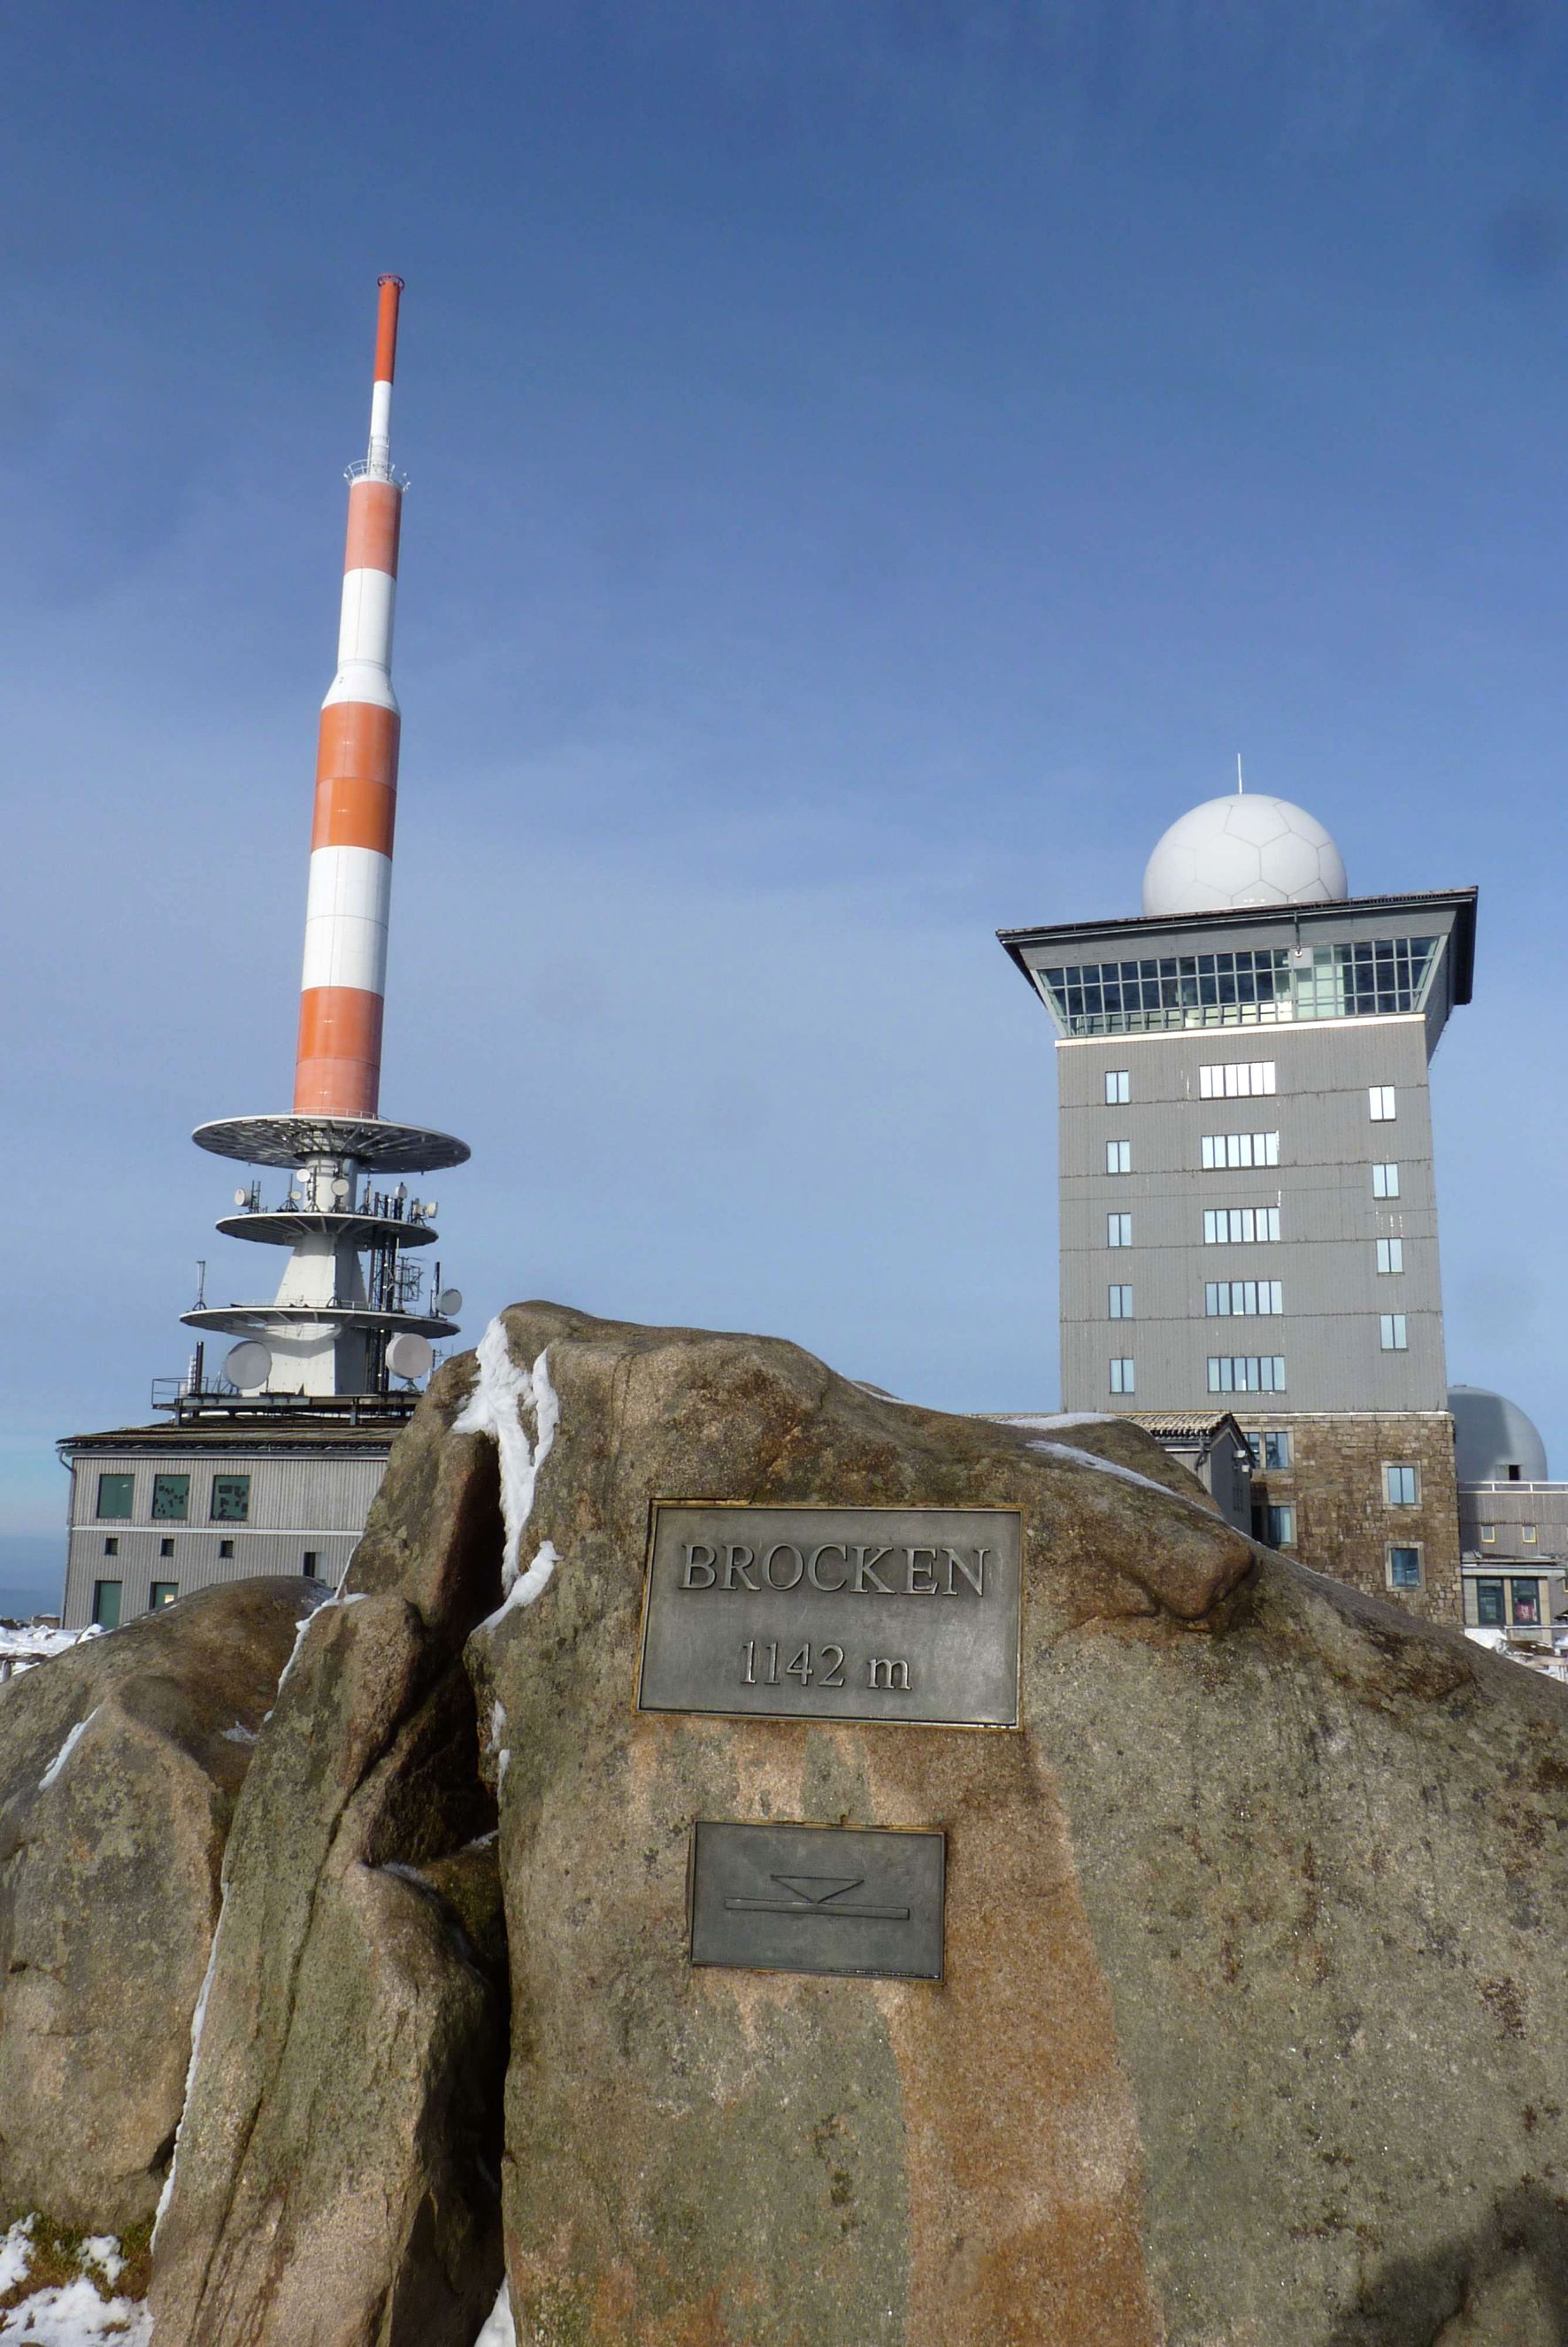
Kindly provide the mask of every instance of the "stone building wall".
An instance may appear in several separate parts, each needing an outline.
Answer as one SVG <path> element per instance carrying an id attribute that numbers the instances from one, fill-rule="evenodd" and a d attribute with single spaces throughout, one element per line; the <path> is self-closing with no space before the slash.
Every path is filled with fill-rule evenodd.
<path id="1" fill-rule="evenodd" d="M 1254 1478 L 1255 1522 L 1263 1525 L 1269 1503 L 1292 1505 L 1296 1512 L 1296 1537 L 1287 1553 L 1367 1592 L 1393 1599 L 1421 1617 L 1459 1624 L 1461 1619 L 1459 1525 L 1452 1419 L 1445 1413 L 1255 1417 L 1250 1410 L 1241 1421 L 1249 1436 L 1286 1429 L 1292 1439 L 1289 1471 L 1260 1468 Z M 1396 1587 L 1390 1583 L 1389 1551 L 1393 1544 L 1420 1550 L 1421 1586 Z M 1383 1470 L 1389 1465 L 1416 1467 L 1419 1496 L 1415 1506 L 1389 1503 Z"/>

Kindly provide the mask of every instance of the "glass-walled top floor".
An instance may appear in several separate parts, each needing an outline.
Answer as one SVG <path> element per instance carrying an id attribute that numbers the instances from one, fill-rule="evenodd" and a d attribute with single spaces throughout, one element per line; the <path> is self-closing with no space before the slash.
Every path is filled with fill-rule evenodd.
<path id="1" fill-rule="evenodd" d="M 1235 1025 L 1263 1025 L 1423 1011 L 1440 958 L 1440 938 L 1360 938 L 1329 945 L 1242 948 L 1122 961 L 1037 968 L 1035 980 L 1065 1032 L 1076 1037 Z"/>

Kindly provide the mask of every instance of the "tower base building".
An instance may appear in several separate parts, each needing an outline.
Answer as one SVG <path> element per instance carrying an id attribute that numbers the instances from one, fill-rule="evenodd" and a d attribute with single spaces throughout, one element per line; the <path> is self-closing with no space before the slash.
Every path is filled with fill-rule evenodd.
<path id="1" fill-rule="evenodd" d="M 1161 842 L 1146 873 L 1143 917 L 1002 932 L 1000 941 L 1053 1020 L 1059 1084 L 1061 1409 L 1158 1419 L 1205 1409 L 1231 1411 L 1254 1450 L 1253 1528 L 1272 1544 L 1426 1615 L 1460 1620 L 1460 1560 L 1452 1424 L 1448 1410 L 1429 1083 L 1429 1062 L 1452 1009 L 1471 999 L 1476 896 L 1473 889 L 1351 899 L 1337 847 L 1313 818 L 1283 800 L 1236 796 L 1194 810 Z"/>

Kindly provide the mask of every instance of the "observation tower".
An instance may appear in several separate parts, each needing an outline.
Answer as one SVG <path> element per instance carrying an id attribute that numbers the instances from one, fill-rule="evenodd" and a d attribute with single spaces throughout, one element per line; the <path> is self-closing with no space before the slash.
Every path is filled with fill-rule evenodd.
<path id="1" fill-rule="evenodd" d="M 382 276 L 367 456 L 347 467 L 350 489 L 337 668 L 321 712 L 293 1103 L 289 1112 L 230 1117 L 199 1126 L 193 1137 L 200 1147 L 267 1172 L 234 1191 L 234 1209 L 216 1225 L 221 1235 L 290 1250 L 272 1300 L 198 1306 L 181 1317 L 189 1327 L 237 1338 L 223 1360 L 223 1384 L 241 1395 L 302 1402 L 387 1396 L 395 1378 L 405 1389 L 430 1370 L 433 1340 L 456 1334 L 462 1297 L 408 1258 L 436 1243 L 436 1202 L 411 1193 L 406 1179 L 463 1163 L 469 1148 L 446 1133 L 382 1118 L 378 1105 L 400 723 L 390 664 L 404 477 L 392 462 L 390 430 L 401 279 Z M 200 1351 L 191 1386 L 198 1397 L 208 1392 Z"/>

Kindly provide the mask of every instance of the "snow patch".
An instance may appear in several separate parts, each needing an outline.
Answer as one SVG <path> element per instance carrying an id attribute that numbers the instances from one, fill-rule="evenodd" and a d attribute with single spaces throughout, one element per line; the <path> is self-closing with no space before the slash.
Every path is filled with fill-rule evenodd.
<path id="1" fill-rule="evenodd" d="M 81 2247 L 82 2274 L 67 2283 L 40 2290 L 0 2313 L 0 2341 L 27 2342 L 27 2347 L 149 2347 L 152 2320 L 146 2308 L 130 2300 L 101 2297 L 92 2269 L 111 2290 L 126 2268 L 118 2239 L 108 2235 L 90 2237 Z M 26 2283 L 30 2266 L 36 2218 L 28 2215 L 0 2237 L 0 2295 Z"/>
<path id="2" fill-rule="evenodd" d="M 217 1963 L 223 1914 L 221 1904 L 215 1925 L 208 1963 L 192 2020 L 190 2047 L 181 2108 L 169 2165 L 156 2209 L 150 2245 L 155 2247 L 159 2230 L 173 2190 L 179 2143 L 197 2066 L 202 2028 Z"/>
<path id="3" fill-rule="evenodd" d="M 221 1732 L 223 1740 L 247 1745 L 256 1743 L 257 1732 L 246 1727 L 242 1722 L 236 1720 L 232 1727 Z"/>
<path id="4" fill-rule="evenodd" d="M 0 2240 L 0 2294 L 4 2294 L 22 2280 L 26 2271 L 30 2258 L 32 2231 L 36 2220 L 30 2214 L 14 2224 Z"/>
<path id="5" fill-rule="evenodd" d="M 504 2279 L 494 2307 L 476 2337 L 474 2347 L 517 2347 L 517 2335 L 510 2301 L 508 2284 Z"/>
<path id="6" fill-rule="evenodd" d="M 1082 1411 L 1079 1412 L 1034 1415 L 1029 1414 L 990 1414 L 994 1422 L 1020 1427 L 1046 1430 L 1093 1424 L 1113 1424 L 1121 1422 L 1115 1414 Z"/>
<path id="7" fill-rule="evenodd" d="M 546 1586 L 558 1559 L 552 1544 L 545 1542 L 519 1581 L 519 1560 L 522 1537 L 532 1509 L 538 1473 L 553 1444 L 559 1421 L 559 1401 L 548 1373 L 548 1348 L 541 1350 L 531 1370 L 521 1368 L 512 1360 L 503 1321 L 497 1317 L 490 1321 L 477 1348 L 478 1373 L 472 1394 L 454 1422 L 454 1432 L 490 1433 L 497 1444 L 505 1536 L 502 1567 L 503 1604 L 483 1627 L 494 1626 L 513 1603 L 527 1604 Z M 526 1406 L 534 1413 L 535 1436 L 531 1440 L 521 1415 Z"/>
<path id="8" fill-rule="evenodd" d="M 39 1791 L 46 1790 L 56 1781 L 87 1729 L 101 1706 L 97 1706 L 86 1718 L 71 1729 L 59 1750 L 39 1781 Z"/>
<path id="9" fill-rule="evenodd" d="M 1026 1445 L 1030 1450 L 1085 1467 L 1151 1491 L 1162 1498 L 1197 1511 L 1208 1518 L 1213 1518 L 1213 1511 L 1164 1484 L 1129 1468 L 1073 1446 L 1054 1442 L 1036 1440 Z"/>

